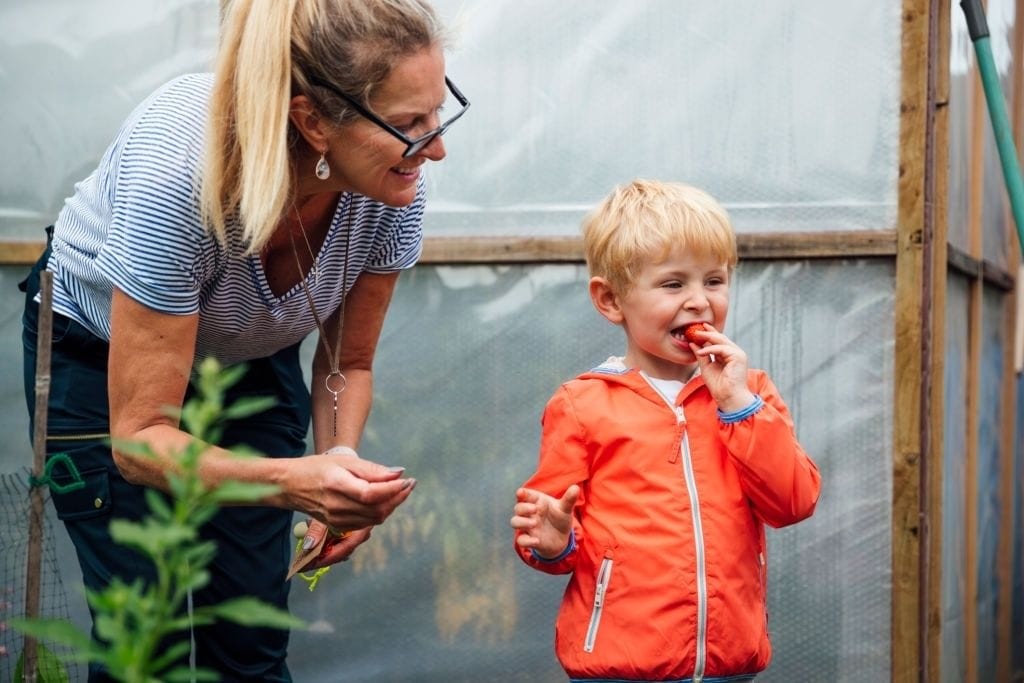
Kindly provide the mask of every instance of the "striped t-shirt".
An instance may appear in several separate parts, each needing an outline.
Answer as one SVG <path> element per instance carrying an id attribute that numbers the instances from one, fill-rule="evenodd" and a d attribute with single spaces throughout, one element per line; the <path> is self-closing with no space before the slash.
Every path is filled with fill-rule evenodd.
<path id="1" fill-rule="evenodd" d="M 271 292 L 258 254 L 245 256 L 239 225 L 228 225 L 228 238 L 224 247 L 206 231 L 200 219 L 197 196 L 207 104 L 212 84 L 212 74 L 194 74 L 176 78 L 152 94 L 129 116 L 93 174 L 78 184 L 56 220 L 49 268 L 54 274 L 54 310 L 81 323 L 99 337 L 109 341 L 111 300 L 114 286 L 153 310 L 173 314 L 200 313 L 195 359 L 213 355 L 226 365 L 265 356 L 300 341 L 317 328 L 301 283 L 279 297 Z M 346 245 L 348 241 L 348 290 L 361 272 L 388 273 L 413 266 L 421 253 L 424 188 L 422 176 L 413 203 L 397 209 L 359 195 L 342 193 L 315 265 L 319 276 L 305 279 L 321 316 L 325 319 L 340 305 Z"/>

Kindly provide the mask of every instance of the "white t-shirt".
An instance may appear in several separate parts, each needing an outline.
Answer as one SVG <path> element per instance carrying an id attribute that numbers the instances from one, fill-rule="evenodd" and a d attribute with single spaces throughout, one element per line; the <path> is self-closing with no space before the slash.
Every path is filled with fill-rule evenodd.
<path id="1" fill-rule="evenodd" d="M 76 186 L 57 219 L 48 269 L 54 273 L 54 310 L 81 323 L 99 337 L 109 341 L 111 297 L 115 286 L 137 301 L 157 311 L 181 315 L 200 313 L 195 359 L 215 355 L 224 365 L 266 356 L 303 339 L 317 327 L 300 283 L 278 298 L 271 291 L 258 255 L 245 256 L 239 225 L 229 225 L 227 244 L 222 247 L 200 222 L 198 203 L 198 182 L 208 98 L 213 81 L 212 74 L 193 74 L 176 78 L 153 93 L 129 116 L 94 172 Z M 397 209 L 359 195 L 343 193 L 316 262 L 318 277 L 309 274 L 306 281 L 322 319 L 330 315 L 341 302 L 346 240 L 349 244 L 347 292 L 361 272 L 388 273 L 414 266 L 421 252 L 425 194 L 422 176 L 413 203 Z"/>

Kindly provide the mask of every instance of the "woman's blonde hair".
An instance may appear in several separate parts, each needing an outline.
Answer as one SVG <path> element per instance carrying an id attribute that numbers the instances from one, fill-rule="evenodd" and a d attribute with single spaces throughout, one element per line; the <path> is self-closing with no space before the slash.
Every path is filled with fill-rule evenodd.
<path id="1" fill-rule="evenodd" d="M 291 97 L 302 92 L 315 100 L 323 115 L 341 124 L 354 117 L 343 101 L 310 84 L 318 79 L 332 84 L 341 91 L 366 101 L 401 58 L 445 42 L 443 30 L 431 6 L 423 0 L 226 0 L 222 5 L 221 36 L 210 103 L 200 196 L 201 214 L 208 229 L 224 243 L 228 221 L 239 220 L 248 252 L 256 252 L 267 242 L 287 208 L 295 180 L 291 154 L 299 138 L 288 117 Z"/>
<path id="2" fill-rule="evenodd" d="M 681 248 L 692 252 L 701 257 L 712 257 L 734 269 L 738 260 L 736 240 L 728 215 L 723 207 L 706 192 L 682 183 L 645 180 L 640 179 L 615 188 L 583 221 L 582 229 L 585 255 L 590 275 L 605 278 L 616 292 L 626 293 L 645 264 L 662 260 L 674 249 Z"/>

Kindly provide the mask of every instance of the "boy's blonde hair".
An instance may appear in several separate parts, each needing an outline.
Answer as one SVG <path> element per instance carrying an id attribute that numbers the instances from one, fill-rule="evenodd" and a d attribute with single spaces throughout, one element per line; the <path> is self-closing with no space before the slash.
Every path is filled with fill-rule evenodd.
<path id="1" fill-rule="evenodd" d="M 629 184 L 617 187 L 583 220 L 582 227 L 585 256 L 591 276 L 605 278 L 616 292 L 624 293 L 631 287 L 643 265 L 665 259 L 673 249 L 680 248 L 720 260 L 732 270 L 738 262 L 736 239 L 728 215 L 723 207 L 706 192 L 682 183 L 645 180 L 635 180 Z"/>

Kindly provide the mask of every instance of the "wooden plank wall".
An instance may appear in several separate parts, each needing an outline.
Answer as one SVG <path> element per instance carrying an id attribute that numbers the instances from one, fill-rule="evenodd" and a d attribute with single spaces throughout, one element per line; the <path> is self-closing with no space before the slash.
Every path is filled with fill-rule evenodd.
<path id="1" fill-rule="evenodd" d="M 936 113 L 933 69 L 938 60 L 935 42 L 941 9 L 932 0 L 903 0 L 901 53 L 902 57 L 897 228 L 893 438 L 892 545 L 892 682 L 909 682 L 927 678 L 928 640 L 924 624 L 930 623 L 929 556 L 930 529 L 938 528 L 932 520 L 929 494 L 934 488 L 923 484 L 939 463 L 928 450 L 932 434 L 932 414 L 927 408 L 932 392 L 930 381 L 932 375 L 929 339 L 934 330 L 932 318 L 936 305 L 933 295 L 933 250 L 938 239 L 935 234 L 936 222 L 932 210 L 936 188 L 934 150 Z"/>
<path id="2" fill-rule="evenodd" d="M 998 623 L 997 677 L 999 681 L 1024 680 L 1024 671 L 1012 671 L 1013 615 L 1013 594 L 1014 584 L 1013 565 L 1014 543 L 1024 541 L 1024 530 L 1014 525 L 1018 522 L 1014 514 L 1015 482 L 1020 481 L 1024 473 L 1015 471 L 1017 426 L 1014 419 L 1017 413 L 1017 377 L 1021 324 L 1016 318 L 1021 316 L 1021 295 L 1020 268 L 1022 253 L 1014 219 L 1008 208 L 1005 224 L 1010 227 L 1006 242 L 1010 272 L 1018 275 L 1016 285 L 1006 303 L 1004 334 L 1008 341 L 1004 355 L 1005 374 L 1002 395 L 1004 415 L 1001 438 L 1001 470 L 1004 474 L 1001 481 L 1000 498 L 1003 506 L 1001 520 L 1002 533 L 998 557 L 1000 587 Z M 1013 68 L 1010 84 L 1012 90 L 1007 99 L 1011 106 L 1009 114 L 1017 147 L 1018 160 L 1022 158 L 1024 130 L 1024 3 L 1017 2 L 1012 46 Z"/>
<path id="3" fill-rule="evenodd" d="M 930 8 L 928 87 L 930 91 L 928 109 L 932 112 L 931 137 L 926 143 L 931 151 L 928 162 L 929 196 L 926 223 L 931 223 L 933 229 L 924 296 L 932 300 L 931 324 L 924 342 L 931 351 L 927 359 L 929 381 L 924 394 L 924 423 L 922 439 L 925 443 L 921 480 L 922 498 L 923 548 L 920 560 L 923 585 L 921 590 L 920 681 L 940 681 L 942 598 L 942 508 L 944 448 L 945 392 L 944 379 L 948 246 L 948 201 L 949 120 L 948 115 L 951 11 L 949 3 L 932 2 Z"/>

